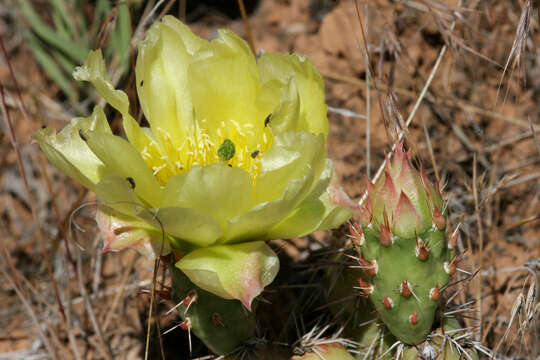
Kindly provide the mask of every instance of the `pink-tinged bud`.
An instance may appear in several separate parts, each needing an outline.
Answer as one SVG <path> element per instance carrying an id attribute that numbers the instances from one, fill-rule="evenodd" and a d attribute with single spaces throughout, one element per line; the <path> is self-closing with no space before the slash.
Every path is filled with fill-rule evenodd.
<path id="1" fill-rule="evenodd" d="M 433 207 L 433 222 L 436 228 L 441 231 L 445 229 L 446 225 L 446 219 L 443 215 L 436 204 Z"/>
<path id="2" fill-rule="evenodd" d="M 378 265 L 376 260 L 370 261 L 367 260 L 360 256 L 359 261 L 365 274 L 369 276 L 374 276 L 377 274 L 378 270 Z"/>
<path id="3" fill-rule="evenodd" d="M 431 289 L 429 295 L 432 301 L 438 301 L 440 297 L 440 289 L 438 284 L 433 288 Z"/>
<path id="4" fill-rule="evenodd" d="M 187 294 L 187 296 L 182 300 L 182 304 L 185 306 L 189 306 L 197 302 L 197 293 L 194 289 Z"/>
<path id="5" fill-rule="evenodd" d="M 380 241 L 383 246 L 387 247 L 392 245 L 393 244 L 393 240 L 392 235 L 390 231 L 390 229 L 388 225 L 381 224 L 380 227 Z"/>
<path id="6" fill-rule="evenodd" d="M 396 162 L 400 162 L 402 161 L 405 154 L 404 152 L 403 141 L 401 141 L 397 143 L 395 151 L 395 156 Z"/>
<path id="7" fill-rule="evenodd" d="M 412 292 L 411 290 L 411 286 L 409 282 L 405 280 L 403 280 L 400 286 L 400 294 L 405 297 L 409 297 L 410 296 Z"/>
<path id="8" fill-rule="evenodd" d="M 368 207 L 369 203 L 369 199 L 367 199 L 367 201 L 366 206 L 362 205 L 359 206 L 359 210 L 357 212 L 357 216 L 363 226 L 366 226 L 370 224 L 372 219 L 372 215 L 371 211 Z"/>
<path id="9" fill-rule="evenodd" d="M 365 179 L 366 183 L 366 188 L 369 196 L 371 196 L 374 190 L 374 185 L 368 177 L 366 175 Z"/>
<path id="10" fill-rule="evenodd" d="M 191 321 L 189 317 L 186 317 L 184 321 L 178 325 L 184 330 L 190 330 L 191 328 Z"/>
<path id="11" fill-rule="evenodd" d="M 220 315 L 217 313 L 213 313 L 212 318 L 213 325 L 216 327 L 223 327 L 225 326 Z"/>
<path id="12" fill-rule="evenodd" d="M 416 311 L 414 311 L 412 315 L 409 316 L 410 323 L 413 325 L 415 325 L 418 321 L 418 316 Z"/>
<path id="13" fill-rule="evenodd" d="M 416 242 L 415 254 L 418 259 L 422 261 L 426 260 L 427 259 L 429 255 L 429 251 L 421 238 L 417 237 Z"/>
<path id="14" fill-rule="evenodd" d="M 385 172 L 386 172 L 390 173 L 391 171 L 391 163 L 389 158 L 389 154 L 387 152 L 385 155 Z"/>
<path id="15" fill-rule="evenodd" d="M 361 278 L 356 278 L 357 283 L 358 281 L 359 287 L 359 288 L 362 292 L 364 296 L 368 296 L 373 292 L 374 288 L 375 287 L 371 284 L 365 281 Z"/>
<path id="16" fill-rule="evenodd" d="M 434 183 L 434 188 L 436 192 L 440 197 L 441 194 L 440 189 L 440 185 L 438 180 L 436 179 Z"/>
<path id="17" fill-rule="evenodd" d="M 386 295 L 385 295 L 383 300 L 383 304 L 386 309 L 392 309 L 394 307 L 394 303 L 392 299 Z"/>
<path id="18" fill-rule="evenodd" d="M 385 181 L 383 186 L 376 195 L 381 196 L 384 203 L 386 207 L 391 209 L 395 207 L 399 199 L 399 195 L 395 184 L 392 178 L 390 171 L 385 171 L 384 173 L 385 177 Z"/>
<path id="19" fill-rule="evenodd" d="M 414 236 L 415 233 L 422 229 L 422 219 L 419 213 L 416 209 L 407 195 L 403 192 L 401 192 L 397 206 L 396 206 L 392 215 L 392 222 L 393 228 L 395 233 L 400 234 L 405 237 Z"/>

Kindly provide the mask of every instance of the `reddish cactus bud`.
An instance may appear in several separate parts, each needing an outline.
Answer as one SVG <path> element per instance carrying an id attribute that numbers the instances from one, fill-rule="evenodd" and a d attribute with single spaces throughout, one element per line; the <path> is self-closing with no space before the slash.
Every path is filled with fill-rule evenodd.
<path id="1" fill-rule="evenodd" d="M 386 295 L 385 295 L 383 300 L 383 304 L 386 309 L 392 309 L 394 307 L 394 303 L 392 299 Z"/>
<path id="2" fill-rule="evenodd" d="M 349 223 L 349 236 L 356 247 L 359 247 L 363 245 L 365 241 L 365 238 L 362 230 L 358 223 L 354 222 L 353 223 Z"/>
<path id="3" fill-rule="evenodd" d="M 416 242 L 415 254 L 418 259 L 422 261 L 426 260 L 428 258 L 429 252 L 425 244 L 421 238 L 417 237 Z"/>
<path id="4" fill-rule="evenodd" d="M 184 330 L 190 330 L 191 328 L 191 321 L 189 317 L 186 317 L 184 321 L 178 325 Z"/>
<path id="5" fill-rule="evenodd" d="M 361 278 L 356 278 L 356 280 L 358 283 L 359 284 L 359 288 L 365 296 L 369 296 L 373 291 L 374 290 L 374 286 L 371 284 L 365 281 Z"/>
<path id="6" fill-rule="evenodd" d="M 440 297 L 440 289 L 438 283 L 435 287 L 430 290 L 429 295 L 432 301 L 438 301 Z"/>
<path id="7" fill-rule="evenodd" d="M 409 316 L 409 320 L 412 325 L 415 325 L 418 321 L 418 316 L 416 311 L 414 311 L 412 315 Z"/>
<path id="8" fill-rule="evenodd" d="M 378 265 L 376 260 L 370 261 L 367 260 L 362 257 L 358 258 L 362 268 L 362 269 L 366 275 L 370 276 L 374 276 L 377 274 L 378 270 Z"/>
<path id="9" fill-rule="evenodd" d="M 403 280 L 400 286 L 400 294 L 405 297 L 409 297 L 411 294 L 411 286 L 409 282 L 405 280 Z"/>
<path id="10" fill-rule="evenodd" d="M 456 256 L 449 262 L 451 263 L 445 262 L 444 265 L 444 270 L 450 275 L 456 274 L 455 273 L 457 269 L 457 264 L 462 260 L 463 256 L 462 254 Z"/>
<path id="11" fill-rule="evenodd" d="M 437 205 L 434 205 L 433 210 L 433 222 L 436 228 L 441 231 L 445 229 L 446 225 L 446 219 L 443 215 L 439 209 Z"/>
<path id="12" fill-rule="evenodd" d="M 182 304 L 185 306 L 189 306 L 197 302 L 197 293 L 195 290 L 191 290 L 187 295 L 182 301 Z"/>

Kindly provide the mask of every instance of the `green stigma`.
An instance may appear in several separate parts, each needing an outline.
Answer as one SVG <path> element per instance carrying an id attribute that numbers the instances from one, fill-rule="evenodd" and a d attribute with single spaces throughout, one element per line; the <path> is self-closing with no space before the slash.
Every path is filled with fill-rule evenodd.
<path id="1" fill-rule="evenodd" d="M 225 139 L 218 149 L 217 153 L 220 159 L 224 161 L 228 161 L 228 160 L 232 159 L 235 153 L 235 146 L 233 142 L 229 139 Z"/>

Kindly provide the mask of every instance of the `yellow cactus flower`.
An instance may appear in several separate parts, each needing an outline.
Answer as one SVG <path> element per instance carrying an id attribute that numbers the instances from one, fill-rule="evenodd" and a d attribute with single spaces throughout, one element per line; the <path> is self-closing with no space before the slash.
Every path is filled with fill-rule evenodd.
<path id="1" fill-rule="evenodd" d="M 294 54 L 265 53 L 256 60 L 246 43 L 232 32 L 221 30 L 217 39 L 208 41 L 195 36 L 189 28 L 174 17 L 166 16 L 148 30 L 145 40 L 141 42 L 135 70 L 138 98 L 149 127 L 140 127 L 129 112 L 128 96 L 122 91 L 115 89 L 109 80 L 100 50 L 91 52 L 86 62 L 74 72 L 75 79 L 91 82 L 103 98 L 122 115 L 126 139 L 112 134 L 103 110 L 96 106 L 91 117 L 75 119 L 59 133 L 50 128 L 41 129 L 34 136 L 49 160 L 61 170 L 97 194 L 101 204 L 97 216 L 99 226 L 105 235 L 105 251 L 134 246 L 151 259 L 159 252 L 163 229 L 166 235 L 163 252 L 167 253 L 172 248 L 187 255 L 176 264 L 197 286 L 223 297 L 240 299 L 247 306 L 275 276 L 280 262 L 264 240 L 302 236 L 317 230 L 335 227 L 353 215 L 349 208 L 337 204 L 330 190 L 334 166 L 325 156 L 325 142 L 328 130 L 322 78 L 308 58 Z"/>

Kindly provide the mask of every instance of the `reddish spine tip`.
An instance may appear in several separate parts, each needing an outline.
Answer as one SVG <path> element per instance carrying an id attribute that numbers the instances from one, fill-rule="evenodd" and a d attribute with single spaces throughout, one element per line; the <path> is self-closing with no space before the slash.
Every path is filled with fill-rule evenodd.
<path id="1" fill-rule="evenodd" d="M 216 327 L 223 327 L 225 326 L 220 315 L 217 313 L 213 313 L 212 318 L 213 325 Z"/>
<path id="2" fill-rule="evenodd" d="M 197 293 L 195 290 L 191 290 L 187 295 L 182 301 L 182 304 L 185 306 L 189 306 L 197 301 Z"/>
<path id="3" fill-rule="evenodd" d="M 383 300 L 383 304 L 386 309 L 392 309 L 394 307 L 394 303 L 392 299 L 386 295 L 385 295 Z"/>
<path id="4" fill-rule="evenodd" d="M 359 260 L 365 274 L 369 276 L 374 276 L 377 274 L 378 270 L 378 265 L 376 261 L 377 260 L 369 261 L 367 260 L 362 257 L 361 256 Z"/>
<path id="5" fill-rule="evenodd" d="M 351 222 L 353 223 L 349 223 L 349 233 L 353 243 L 356 247 L 359 247 L 363 245 L 365 241 L 365 238 L 362 230 L 358 223 L 355 221 Z"/>
<path id="6" fill-rule="evenodd" d="M 374 286 L 368 282 L 365 281 L 361 278 L 356 278 L 357 283 L 358 282 L 360 289 L 365 296 L 369 296 L 373 291 L 374 290 Z"/>
<path id="7" fill-rule="evenodd" d="M 184 321 L 178 325 L 184 330 L 190 330 L 191 328 L 191 321 L 189 317 L 186 317 Z"/>
<path id="8" fill-rule="evenodd" d="M 410 323 L 413 325 L 415 325 L 418 321 L 418 316 L 416 311 L 414 311 L 412 315 L 409 316 Z"/>
<path id="9" fill-rule="evenodd" d="M 418 259 L 422 261 L 426 260 L 427 259 L 429 255 L 429 251 L 421 238 L 417 237 L 416 242 L 415 254 Z"/>
<path id="10" fill-rule="evenodd" d="M 403 280 L 400 286 L 400 294 L 405 297 L 409 297 L 411 294 L 411 287 L 407 280 Z"/>
<path id="11" fill-rule="evenodd" d="M 448 244 L 448 248 L 450 249 L 454 249 L 457 245 L 458 240 L 460 235 L 459 230 L 459 228 L 456 228 L 456 229 L 450 237 Z"/>
<path id="12" fill-rule="evenodd" d="M 433 213 L 433 222 L 435 226 L 438 230 L 444 230 L 446 226 L 446 220 L 439 208 L 435 205 L 434 204 Z"/>
<path id="13" fill-rule="evenodd" d="M 429 294 L 432 301 L 438 301 L 440 297 L 440 289 L 438 284 L 433 288 L 431 289 Z"/>
<path id="14" fill-rule="evenodd" d="M 444 262 L 443 266 L 446 273 L 450 275 L 454 275 L 456 271 L 456 265 L 452 260 L 450 263 L 446 262 Z"/>
<path id="15" fill-rule="evenodd" d="M 455 273 L 457 269 L 457 264 L 462 261 L 463 255 L 461 254 L 456 256 L 449 262 L 451 263 L 445 262 L 444 265 L 444 270 L 450 275 L 456 274 Z"/>

